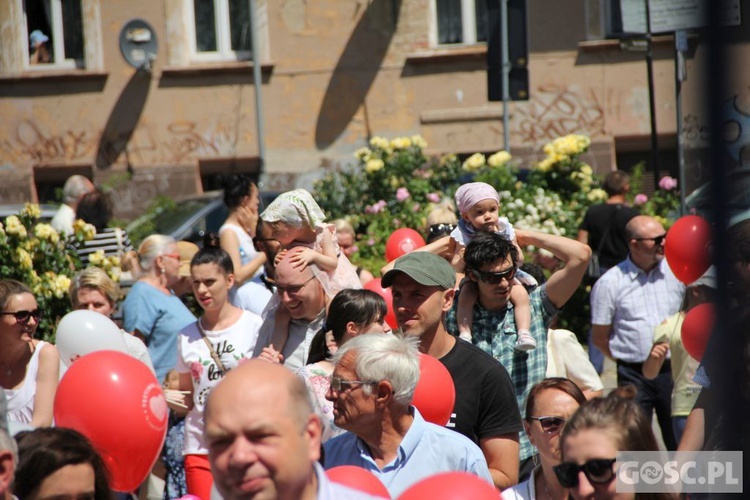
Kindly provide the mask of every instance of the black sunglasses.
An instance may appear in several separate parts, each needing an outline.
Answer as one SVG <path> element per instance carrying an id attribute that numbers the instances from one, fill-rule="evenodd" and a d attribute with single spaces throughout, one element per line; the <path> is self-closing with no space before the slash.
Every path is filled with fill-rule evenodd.
<path id="1" fill-rule="evenodd" d="M 457 226 L 454 224 L 439 223 L 441 224 L 434 224 L 429 227 L 429 235 L 433 236 L 441 234 L 451 233 Z"/>
<path id="2" fill-rule="evenodd" d="M 550 434 L 557 434 L 566 422 L 566 419 L 561 417 L 551 416 L 532 416 L 527 418 L 533 420 L 538 420 L 541 426 L 545 433 Z"/>
<path id="3" fill-rule="evenodd" d="M 611 459 L 592 459 L 581 465 L 569 462 L 562 463 L 553 467 L 555 473 L 561 485 L 566 488 L 572 488 L 577 486 L 579 481 L 578 478 L 579 472 L 583 471 L 588 480 L 592 484 L 604 484 L 610 482 L 614 477 L 615 473 L 612 466 L 616 462 L 616 458 Z"/>
<path id="4" fill-rule="evenodd" d="M 661 246 L 666 236 L 666 233 L 659 236 L 650 238 L 633 238 L 637 241 L 654 241 L 655 246 Z"/>
<path id="5" fill-rule="evenodd" d="M 23 310 L 14 312 L 0 312 L 0 315 L 11 315 L 15 317 L 17 323 L 26 324 L 32 316 L 38 324 L 42 316 L 42 313 L 40 309 L 36 309 L 31 311 L 27 310 Z"/>
<path id="6" fill-rule="evenodd" d="M 518 269 L 516 266 L 514 266 L 504 271 L 498 272 L 485 272 L 471 269 L 472 274 L 478 279 L 485 283 L 490 284 L 498 284 L 504 279 L 510 282 L 514 277 Z"/>

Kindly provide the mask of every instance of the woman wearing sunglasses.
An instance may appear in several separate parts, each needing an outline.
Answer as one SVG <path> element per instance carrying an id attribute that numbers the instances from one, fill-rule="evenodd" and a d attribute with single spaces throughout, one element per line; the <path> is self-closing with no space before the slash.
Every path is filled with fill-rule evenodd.
<path id="1" fill-rule="evenodd" d="M 587 399 L 576 384 L 566 378 L 546 378 L 532 387 L 526 401 L 525 416 L 523 424 L 530 441 L 538 450 L 539 464 L 534 470 L 529 479 L 503 492 L 501 497 L 506 500 L 551 499 L 568 499 L 568 490 L 559 483 L 553 471 L 553 467 L 561 462 L 560 445 L 560 433 L 567 420 Z"/>
<path id="2" fill-rule="evenodd" d="M 562 462 L 553 468 L 561 485 L 567 488 L 575 499 L 585 499 L 636 498 L 640 496 L 630 493 L 617 493 L 616 488 L 616 479 L 617 469 L 616 456 L 619 451 L 657 451 L 659 448 L 653 432 L 651 422 L 636 403 L 630 399 L 634 394 L 628 394 L 628 387 L 616 390 L 605 398 L 598 398 L 587 402 L 569 419 L 561 435 Z M 675 498 L 670 494 L 652 494 L 646 498 Z"/>
<path id="3" fill-rule="evenodd" d="M 5 391 L 8 402 L 8 421 L 29 424 L 35 427 L 51 426 L 53 417 L 53 404 L 59 376 L 59 355 L 55 346 L 33 338 L 42 315 L 33 294 L 27 286 L 15 280 L 0 280 L 0 385 Z"/>

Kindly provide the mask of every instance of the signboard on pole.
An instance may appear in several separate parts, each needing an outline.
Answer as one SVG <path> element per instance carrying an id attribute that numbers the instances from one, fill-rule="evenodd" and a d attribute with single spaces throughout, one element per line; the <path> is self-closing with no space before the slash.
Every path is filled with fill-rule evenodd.
<path id="1" fill-rule="evenodd" d="M 621 15 L 624 33 L 646 33 L 646 3 L 649 7 L 651 33 L 662 33 L 699 28 L 707 25 L 707 18 L 708 0 L 621 0 Z M 740 0 L 727 0 L 722 2 L 723 7 L 722 26 L 737 26 L 741 24 L 741 17 Z"/>

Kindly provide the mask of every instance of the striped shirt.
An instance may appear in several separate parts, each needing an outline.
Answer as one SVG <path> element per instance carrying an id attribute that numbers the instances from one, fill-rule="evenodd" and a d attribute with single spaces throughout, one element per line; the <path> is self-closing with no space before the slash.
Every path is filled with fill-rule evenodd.
<path id="1" fill-rule="evenodd" d="M 75 244 L 78 254 L 85 268 L 89 263 L 89 255 L 99 250 L 103 250 L 106 257 L 120 257 L 126 252 L 133 250 L 132 245 L 125 230 L 117 228 L 106 228 L 98 232 L 92 240 L 82 242 L 81 244 Z"/>

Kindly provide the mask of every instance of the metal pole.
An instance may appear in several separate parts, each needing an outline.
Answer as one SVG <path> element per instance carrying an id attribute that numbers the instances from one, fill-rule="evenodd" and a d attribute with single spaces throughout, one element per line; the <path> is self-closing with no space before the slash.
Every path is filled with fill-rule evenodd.
<path id="1" fill-rule="evenodd" d="M 686 196 L 686 181 L 683 136 L 683 122 L 682 99 L 681 91 L 682 83 L 686 78 L 683 53 L 687 48 L 687 33 L 682 30 L 675 32 L 675 81 L 676 103 L 676 117 L 677 151 L 679 179 L 680 201 L 680 216 L 686 215 L 687 211 L 685 198 Z"/>
<path id="2" fill-rule="evenodd" d="M 262 104 L 262 87 L 261 64 L 261 59 L 258 41 L 258 34 L 259 26 L 256 11 L 256 0 L 249 0 L 251 23 L 251 40 L 252 48 L 253 78 L 255 95 L 257 142 L 259 165 L 258 173 L 259 187 L 262 183 L 262 178 L 265 168 L 264 124 Z"/>
<path id="3" fill-rule="evenodd" d="M 659 161 L 658 156 L 659 150 L 657 132 L 654 85 L 653 66 L 653 46 L 650 28 L 650 5 L 649 0 L 646 0 L 646 35 L 647 49 L 646 54 L 649 103 L 650 114 L 652 161 L 654 176 L 654 191 L 658 190 Z"/>
<path id="4" fill-rule="evenodd" d="M 501 34 L 502 38 L 501 43 L 502 50 L 501 54 L 502 72 L 502 86 L 503 118 L 504 150 L 511 154 L 509 112 L 508 106 L 510 101 L 509 94 L 509 76 L 510 68 L 508 44 L 509 42 L 508 16 L 508 0 L 500 0 L 501 13 L 500 14 Z"/>

